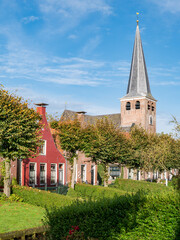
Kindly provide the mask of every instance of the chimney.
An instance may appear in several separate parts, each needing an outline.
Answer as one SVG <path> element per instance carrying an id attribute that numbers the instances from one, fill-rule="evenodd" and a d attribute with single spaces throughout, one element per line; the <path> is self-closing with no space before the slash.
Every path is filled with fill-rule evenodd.
<path id="1" fill-rule="evenodd" d="M 77 113 L 77 115 L 78 119 L 81 124 L 85 123 L 84 122 L 84 117 L 86 113 L 85 111 L 80 111 L 75 113 Z"/>
<path id="2" fill-rule="evenodd" d="M 45 116 L 46 112 L 46 106 L 48 106 L 48 104 L 44 103 L 38 103 L 34 105 L 38 106 L 37 107 L 37 111 L 40 115 Z"/>

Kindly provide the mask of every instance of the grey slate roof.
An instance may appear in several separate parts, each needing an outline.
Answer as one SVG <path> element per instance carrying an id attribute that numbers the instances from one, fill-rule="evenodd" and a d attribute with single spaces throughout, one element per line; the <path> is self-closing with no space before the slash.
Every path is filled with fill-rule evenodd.
<path id="1" fill-rule="evenodd" d="M 122 98 L 137 97 L 143 97 L 141 96 L 147 97 L 153 100 L 155 100 L 152 95 L 151 92 L 150 87 L 147 70 L 145 61 L 143 49 L 141 40 L 139 28 L 138 24 L 137 24 L 133 53 L 131 65 L 131 67 L 129 79 L 127 91 L 127 95 L 124 97 Z"/>
<path id="2" fill-rule="evenodd" d="M 84 121 L 87 123 L 91 124 L 95 124 L 98 119 L 108 118 L 108 120 L 112 121 L 112 122 L 115 126 L 120 128 L 121 122 L 121 114 L 119 113 L 115 114 L 111 114 L 101 115 L 92 116 L 90 115 L 84 115 Z M 62 113 L 60 121 L 64 121 L 73 120 L 76 118 L 77 118 L 78 113 L 74 111 L 68 110 L 64 110 L 63 115 Z M 122 130 L 126 131 L 124 132 L 129 132 L 130 130 L 130 126 L 126 126 L 128 127 L 123 127 Z"/>

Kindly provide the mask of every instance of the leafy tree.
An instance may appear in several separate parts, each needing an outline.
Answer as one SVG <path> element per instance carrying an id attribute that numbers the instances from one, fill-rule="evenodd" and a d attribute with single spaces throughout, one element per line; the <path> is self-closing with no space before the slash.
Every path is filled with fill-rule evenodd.
<path id="1" fill-rule="evenodd" d="M 41 126 L 40 122 L 41 118 L 38 113 L 35 112 L 34 109 L 28 107 L 27 101 L 23 101 L 21 97 L 16 96 L 1 88 L 0 91 L 0 155 L 5 163 L 4 191 L 7 196 L 10 196 L 10 171 L 11 163 L 10 165 L 11 160 L 24 159 L 29 157 L 33 157 L 36 153 L 37 147 L 41 145 L 40 136 Z"/>
<path id="2" fill-rule="evenodd" d="M 83 149 L 87 156 L 92 158 L 91 159 L 97 164 L 101 164 L 103 167 L 105 175 L 104 178 L 104 186 L 107 186 L 108 177 L 108 168 L 110 163 L 117 163 L 122 164 L 126 163 L 126 160 L 129 154 L 129 143 L 128 139 L 125 135 L 125 134 L 120 131 L 120 129 L 116 128 L 112 122 L 111 122 L 106 118 L 104 119 L 98 120 L 96 124 L 93 126 L 87 126 L 83 131 L 85 136 L 89 136 L 86 140 L 84 136 L 84 142 L 85 144 L 83 148 Z M 91 135 L 86 133 L 89 131 Z"/>
<path id="3" fill-rule="evenodd" d="M 66 156 L 68 160 L 70 163 L 72 171 L 71 180 L 71 186 L 74 190 L 74 183 L 75 179 L 76 167 L 78 152 L 82 150 L 83 143 L 82 142 L 82 133 L 81 124 L 76 118 L 74 121 L 70 121 L 64 122 L 53 121 L 51 122 L 51 126 L 52 128 L 57 130 L 57 133 L 59 137 L 61 148 L 66 151 Z"/>
<path id="4" fill-rule="evenodd" d="M 134 157 L 129 159 L 129 164 L 134 167 L 138 168 L 138 167 L 146 171 L 158 170 L 162 171 L 163 170 L 169 170 L 172 168 L 179 168 L 180 160 L 180 142 L 178 139 L 174 139 L 171 135 L 162 133 L 160 134 L 153 134 L 147 133 L 144 129 L 136 127 L 134 128 L 133 128 L 130 134 L 132 150 L 133 154 L 132 155 L 130 155 Z"/>
<path id="5" fill-rule="evenodd" d="M 174 124 L 174 133 L 176 134 L 174 134 L 177 139 L 180 139 L 180 122 L 177 121 L 179 120 L 175 119 L 177 118 L 173 116 L 173 117 L 172 121 L 169 122 Z"/>

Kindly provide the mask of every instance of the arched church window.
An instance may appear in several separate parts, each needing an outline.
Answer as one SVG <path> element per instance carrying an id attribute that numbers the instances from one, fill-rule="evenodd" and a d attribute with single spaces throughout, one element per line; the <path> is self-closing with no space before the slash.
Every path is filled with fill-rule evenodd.
<path id="1" fill-rule="evenodd" d="M 154 106 L 152 106 L 152 111 L 154 111 Z"/>
<path id="2" fill-rule="evenodd" d="M 151 116 L 149 116 L 149 124 L 152 125 L 153 125 L 153 117 Z"/>
<path id="3" fill-rule="evenodd" d="M 150 110 L 150 105 L 148 103 L 148 110 Z"/>
<path id="4" fill-rule="evenodd" d="M 126 110 L 131 110 L 131 104 L 132 103 L 128 102 L 126 104 Z"/>
<path id="5" fill-rule="evenodd" d="M 140 101 L 136 101 L 135 107 L 136 109 L 140 109 Z"/>

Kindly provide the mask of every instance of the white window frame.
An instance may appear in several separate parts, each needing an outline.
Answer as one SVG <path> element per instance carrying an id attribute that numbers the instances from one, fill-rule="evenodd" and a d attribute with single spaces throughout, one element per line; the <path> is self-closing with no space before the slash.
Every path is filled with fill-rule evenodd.
<path id="1" fill-rule="evenodd" d="M 51 183 L 51 175 L 50 175 L 50 183 L 51 185 L 56 185 L 57 184 L 57 164 L 56 163 L 51 163 L 50 166 L 51 167 L 51 165 L 55 165 L 55 183 Z M 50 169 L 51 170 L 51 169 Z M 51 171 L 50 172 L 51 172 Z"/>
<path id="2" fill-rule="evenodd" d="M 45 165 L 45 183 L 41 184 L 40 182 L 40 185 L 44 185 L 47 184 L 47 163 L 40 163 L 40 176 L 41 174 L 41 164 Z"/>
<path id="3" fill-rule="evenodd" d="M 88 181 L 87 180 L 87 175 L 86 170 L 87 172 L 87 168 L 86 164 L 81 164 L 82 167 L 82 165 L 85 166 L 85 181 L 84 182 Z M 81 179 L 82 181 L 82 177 L 81 175 Z"/>
<path id="4" fill-rule="evenodd" d="M 95 175 L 96 171 L 95 172 L 96 168 L 96 165 L 93 165 L 94 177 L 94 184 L 92 185 L 95 185 L 95 179 L 96 179 Z"/>
<path id="5" fill-rule="evenodd" d="M 164 179 L 168 178 L 167 177 L 166 170 L 164 170 Z"/>
<path id="6" fill-rule="evenodd" d="M 32 186 L 34 185 L 30 183 L 30 164 L 34 164 L 35 166 L 35 185 L 37 185 L 37 163 L 35 162 L 30 162 L 29 165 L 29 185 Z"/>
<path id="7" fill-rule="evenodd" d="M 43 141 L 43 146 L 42 144 L 43 150 L 43 152 L 40 152 L 40 155 L 46 155 L 47 141 L 45 140 L 40 140 Z"/>
<path id="8" fill-rule="evenodd" d="M 76 164 L 76 170 L 75 175 L 76 173 L 75 178 L 76 183 L 78 180 L 78 164 Z"/>
<path id="9" fill-rule="evenodd" d="M 59 163 L 59 166 L 62 165 L 63 173 L 63 183 L 62 183 L 64 186 L 64 163 Z M 59 171 L 58 174 L 58 178 L 60 181 L 59 176 Z M 60 166 L 59 169 L 60 171 Z"/>
<path id="10" fill-rule="evenodd" d="M 128 168 L 128 179 L 130 179 L 134 180 L 134 169 L 132 168 Z M 130 170 L 131 170 L 131 171 L 130 172 Z"/>

